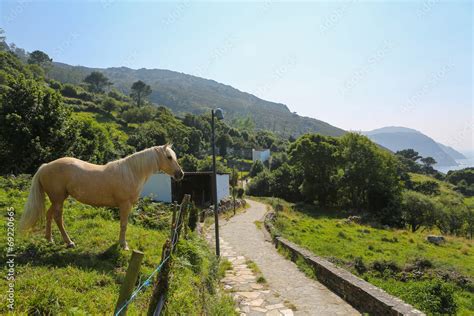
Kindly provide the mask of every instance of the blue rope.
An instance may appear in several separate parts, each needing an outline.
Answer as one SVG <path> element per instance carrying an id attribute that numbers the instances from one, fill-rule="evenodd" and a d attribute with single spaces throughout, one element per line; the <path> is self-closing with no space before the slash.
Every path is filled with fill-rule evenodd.
<path id="1" fill-rule="evenodd" d="M 164 264 L 170 257 L 171 256 L 167 256 L 160 264 L 150 275 L 131 295 L 130 297 L 123 305 L 115 314 L 115 316 L 117 316 L 134 300 L 140 291 L 151 284 L 151 280 L 154 275 L 158 272 L 160 271 Z"/>
<path id="2" fill-rule="evenodd" d="M 140 291 L 151 284 L 151 280 L 154 275 L 161 270 L 161 269 L 166 261 L 170 258 L 171 254 L 164 259 L 150 275 L 131 295 L 130 297 L 115 314 L 115 316 L 119 316 L 122 311 L 134 300 Z M 175 227 L 173 236 L 172 241 L 172 246 L 174 247 L 177 242 L 178 241 L 174 239 L 177 239 L 177 229 L 183 224 L 181 223 L 180 225 L 176 225 Z M 179 218 L 181 213 L 181 207 L 180 210 L 177 218 Z"/>

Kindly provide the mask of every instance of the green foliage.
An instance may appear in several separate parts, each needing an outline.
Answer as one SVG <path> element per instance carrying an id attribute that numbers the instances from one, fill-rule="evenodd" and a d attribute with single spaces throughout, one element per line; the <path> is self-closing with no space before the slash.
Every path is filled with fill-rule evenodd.
<path id="1" fill-rule="evenodd" d="M 262 172 L 258 173 L 258 175 L 252 179 L 247 188 L 247 194 L 257 196 L 271 196 L 272 192 L 270 186 L 271 181 L 272 183 L 272 176 L 268 169 L 264 169 Z"/>
<path id="2" fill-rule="evenodd" d="M 28 63 L 30 64 L 34 64 L 44 67 L 48 65 L 52 62 L 52 59 L 45 53 L 39 50 L 34 50 L 36 51 L 31 52 L 29 56 Z"/>
<path id="3" fill-rule="evenodd" d="M 439 186 L 438 182 L 431 180 L 429 180 L 413 185 L 413 190 L 428 195 L 437 195 L 440 193 Z"/>
<path id="4" fill-rule="evenodd" d="M 466 196 L 474 196 L 474 168 L 464 168 L 464 169 L 453 171 L 449 171 L 446 177 L 446 181 L 456 185 L 456 191 L 457 191 Z"/>
<path id="5" fill-rule="evenodd" d="M 130 97 L 135 101 L 137 106 L 139 107 L 142 105 L 142 101 L 149 95 L 150 95 L 152 91 L 149 85 L 140 80 L 139 80 L 135 82 L 134 82 L 131 87 L 131 91 Z"/>
<path id="6" fill-rule="evenodd" d="M 213 171 L 212 156 L 207 156 L 203 159 L 199 160 L 197 171 Z M 218 173 L 230 173 L 231 169 L 226 166 L 226 164 L 224 160 L 216 160 L 216 169 Z"/>
<path id="7" fill-rule="evenodd" d="M 137 107 L 133 107 L 126 110 L 122 112 L 121 117 L 126 121 L 130 123 L 143 123 L 148 121 L 152 121 L 158 114 L 158 110 L 156 107 L 152 106 L 147 106 L 139 108 Z"/>
<path id="8" fill-rule="evenodd" d="M 265 170 L 265 167 L 261 160 L 257 160 L 255 161 L 254 161 L 251 167 L 249 172 L 249 176 L 253 177 L 257 176 L 257 175 Z"/>
<path id="9" fill-rule="evenodd" d="M 439 280 L 426 281 L 413 283 L 398 295 L 403 299 L 413 303 L 417 307 L 422 310 L 431 315 L 455 315 L 458 309 L 458 307 L 454 295 L 454 288 L 451 284 L 443 282 Z"/>
<path id="10" fill-rule="evenodd" d="M 198 170 L 199 161 L 195 156 L 187 154 L 184 154 L 179 160 L 180 165 L 185 172 L 194 172 Z"/>
<path id="11" fill-rule="evenodd" d="M 329 200 L 333 200 L 336 196 L 337 184 L 337 169 L 340 164 L 340 159 L 339 140 L 333 137 L 319 135 L 317 134 L 308 134 L 301 137 L 290 146 L 289 152 L 292 165 L 297 166 L 303 170 L 303 181 L 301 185 L 302 194 L 307 200 L 312 201 L 317 200 L 322 205 L 326 205 Z"/>
<path id="12" fill-rule="evenodd" d="M 415 232 L 401 230 L 376 228 L 347 221 L 348 213 L 331 209 L 324 209 L 311 205 L 291 204 L 281 200 L 266 198 L 273 206 L 280 205 L 274 224 L 277 234 L 346 269 L 350 270 L 371 283 L 415 306 L 428 314 L 446 314 L 450 311 L 462 315 L 471 315 L 474 311 L 472 285 L 474 274 L 474 259 L 472 242 L 463 238 L 448 236 L 445 243 L 438 246 L 425 241 L 428 234 L 439 234 L 437 230 L 419 230 Z"/>
<path id="13" fill-rule="evenodd" d="M 0 137 L 2 144 L 0 151 L 0 159 L 3 163 L 0 169 L 1 173 L 33 172 L 42 162 L 54 160 L 67 153 L 69 144 L 74 140 L 71 115 L 69 110 L 64 106 L 58 93 L 42 84 L 21 75 L 14 79 L 10 78 L 8 84 L 9 89 L 0 95 Z"/>
<path id="14" fill-rule="evenodd" d="M 128 144 L 134 147 L 138 150 L 140 150 L 154 146 L 162 145 L 167 143 L 168 136 L 167 132 L 160 123 L 154 121 L 150 121 L 139 125 L 131 134 L 128 140 Z"/>
<path id="15" fill-rule="evenodd" d="M 412 191 L 407 191 L 403 193 L 402 210 L 402 217 L 405 223 L 411 227 L 412 232 L 416 231 L 423 225 L 429 227 L 434 225 L 435 216 L 438 211 L 438 207 L 435 202 L 428 197 L 420 193 Z"/>
<path id="16" fill-rule="evenodd" d="M 44 239 L 44 227 L 40 227 L 29 235 L 15 235 L 15 266 L 16 270 L 15 287 L 15 310 L 16 314 L 67 315 L 98 315 L 111 314 L 119 294 L 120 286 L 124 279 L 131 252 L 121 250 L 116 242 L 119 232 L 119 223 L 117 211 L 109 208 L 96 208 L 84 205 L 69 199 L 65 204 L 64 216 L 68 232 L 76 243 L 76 248 L 70 250 L 58 241 L 62 239 L 57 228 L 53 226 L 53 237 L 57 243 L 51 244 Z M 225 294 L 217 293 L 219 264 L 203 239 L 191 232 L 188 239 L 181 238 L 173 262 L 169 293 L 165 310 L 165 315 L 235 315 L 233 301 Z M 142 200 L 132 213 L 127 232 L 127 238 L 130 246 L 145 253 L 139 276 L 139 283 L 143 282 L 155 268 L 161 258 L 161 246 L 169 236 L 171 209 L 169 205 Z M 19 219 L 26 199 L 31 178 L 24 176 L 19 177 L 0 177 L 0 207 L 13 207 L 15 211 L 15 220 Z M 140 314 L 147 310 L 148 304 L 153 289 L 149 286 L 145 291 L 141 292 L 129 307 L 128 312 L 131 316 Z M 3 277 L 0 281 L 0 288 L 7 288 L 9 281 Z M 8 310 L 6 304 L 1 304 L 0 314 L 7 314 Z M 6 249 L 6 238 L 0 238 L 0 248 Z M 1 216 L 0 221 L 1 226 L 6 228 L 6 216 Z M 0 260 L 6 261 L 6 254 L 2 253 Z M 1 271 L 6 275 L 8 267 L 4 266 Z"/>
<path id="17" fill-rule="evenodd" d="M 100 93 L 104 92 L 104 89 L 112 84 L 109 80 L 102 72 L 94 71 L 84 78 L 84 82 L 88 84 L 89 86 L 90 91 L 94 93 Z"/>

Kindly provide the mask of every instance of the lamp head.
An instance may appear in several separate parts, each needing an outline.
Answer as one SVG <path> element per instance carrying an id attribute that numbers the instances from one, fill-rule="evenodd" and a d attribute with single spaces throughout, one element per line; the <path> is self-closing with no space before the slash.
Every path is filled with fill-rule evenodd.
<path id="1" fill-rule="evenodd" d="M 216 108 L 214 111 L 214 113 L 215 117 L 219 120 L 223 120 L 224 118 L 223 110 L 220 108 Z"/>

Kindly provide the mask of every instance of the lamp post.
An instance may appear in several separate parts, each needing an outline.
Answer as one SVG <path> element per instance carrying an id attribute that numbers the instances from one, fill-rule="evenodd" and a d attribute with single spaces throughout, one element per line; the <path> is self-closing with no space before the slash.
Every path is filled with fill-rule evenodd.
<path id="1" fill-rule="evenodd" d="M 216 255 L 218 257 L 220 257 L 220 249 L 219 234 L 218 211 L 217 188 L 217 180 L 216 161 L 216 157 L 215 134 L 215 118 L 221 120 L 224 118 L 222 109 L 218 108 L 211 111 L 212 115 L 211 125 L 212 129 L 212 135 L 211 139 L 212 145 L 212 149 L 213 171 L 213 198 L 214 206 L 215 228 Z"/>

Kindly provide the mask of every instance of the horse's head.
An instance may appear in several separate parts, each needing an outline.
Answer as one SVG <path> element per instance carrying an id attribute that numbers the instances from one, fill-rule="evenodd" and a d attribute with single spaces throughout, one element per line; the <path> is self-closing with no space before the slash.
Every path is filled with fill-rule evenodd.
<path id="1" fill-rule="evenodd" d="M 177 157 L 175 153 L 172 149 L 172 145 L 168 144 L 162 146 L 158 146 L 155 148 L 158 153 L 158 159 L 159 169 L 179 181 L 184 177 L 184 173 L 177 160 Z"/>

